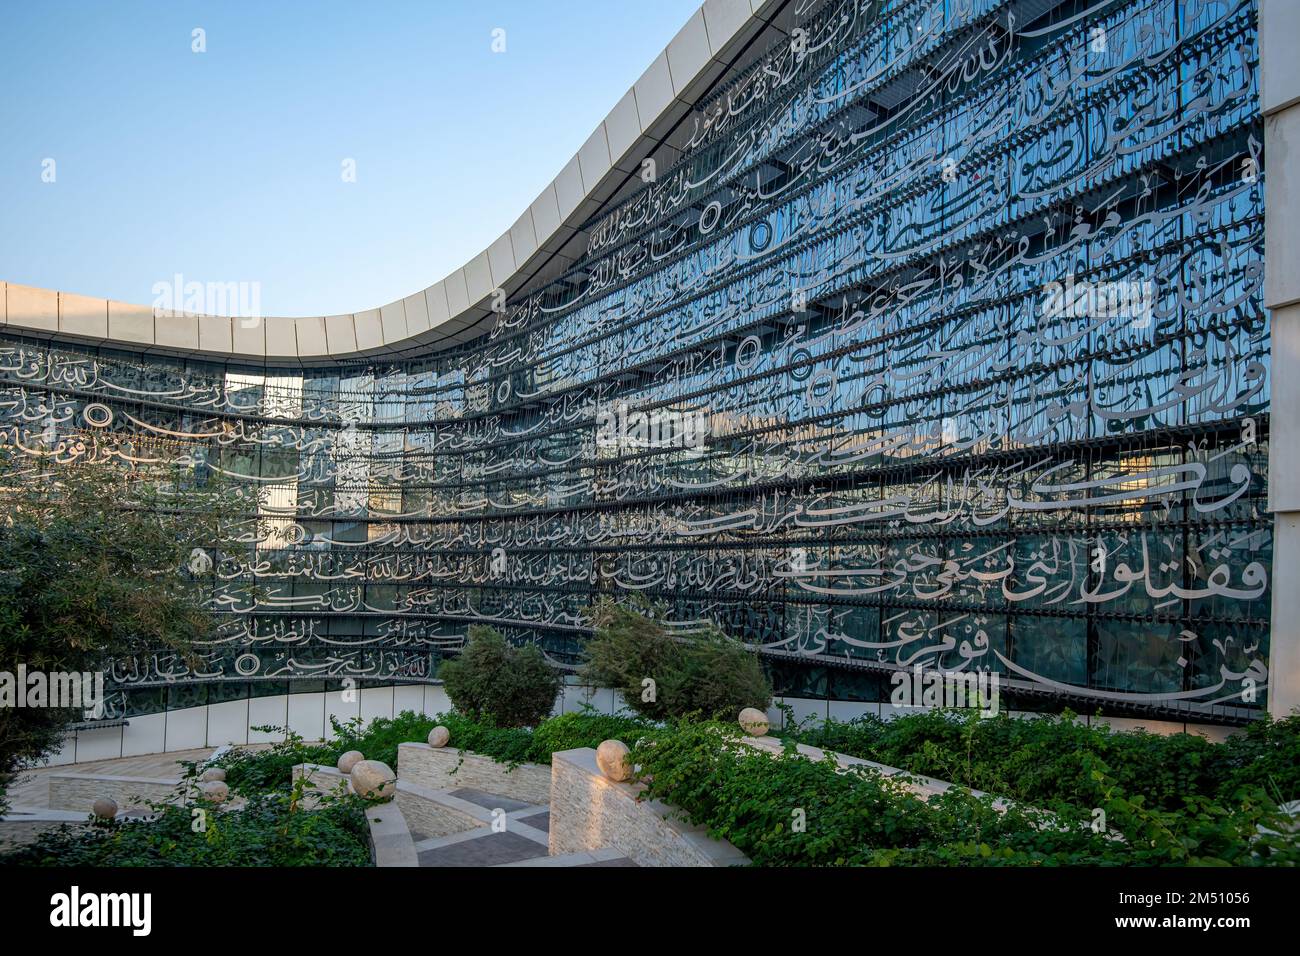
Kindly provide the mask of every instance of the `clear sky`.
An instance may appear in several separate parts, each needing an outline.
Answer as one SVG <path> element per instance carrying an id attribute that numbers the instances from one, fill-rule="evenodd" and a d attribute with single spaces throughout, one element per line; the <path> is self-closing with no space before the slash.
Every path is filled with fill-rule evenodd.
<path id="1" fill-rule="evenodd" d="M 0 15 L 0 279 L 143 304 L 153 301 L 152 286 L 181 272 L 187 282 L 259 282 L 264 315 L 315 315 L 372 308 L 423 288 L 458 267 L 509 228 L 691 15 L 700 0 L 352 0 L 206 0 L 2 1 Z M 205 30 L 206 53 L 192 52 L 194 28 Z M 505 53 L 493 53 L 493 29 L 505 30 Z M 343 162 L 355 160 L 356 182 L 343 182 Z"/>

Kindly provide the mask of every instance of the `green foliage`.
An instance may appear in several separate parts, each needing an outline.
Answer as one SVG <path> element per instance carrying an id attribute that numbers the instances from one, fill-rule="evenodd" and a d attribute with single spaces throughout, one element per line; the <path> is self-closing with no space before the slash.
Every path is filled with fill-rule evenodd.
<path id="1" fill-rule="evenodd" d="M 286 729 L 272 726 L 257 726 L 254 730 L 266 733 L 284 733 L 284 739 L 265 749 L 257 750 L 234 748 L 223 753 L 208 765 L 226 770 L 226 783 L 232 792 L 250 798 L 269 793 L 286 792 L 292 787 L 293 767 L 306 763 L 333 765 L 346 747 L 339 751 L 333 743 L 305 745 L 301 736 Z"/>
<path id="2" fill-rule="evenodd" d="M 1243 787 L 1261 786 L 1278 804 L 1300 799 L 1300 714 L 1294 714 L 1279 720 L 1266 719 L 1254 723 L 1222 745 L 1222 762 L 1227 772 L 1220 786 L 1220 793 L 1233 794 Z"/>
<path id="3" fill-rule="evenodd" d="M 933 710 L 884 721 L 870 716 L 847 722 L 811 723 L 786 732 L 799 741 L 1054 809 L 1059 805 L 1097 807 L 1115 786 L 1153 810 L 1182 811 L 1189 796 L 1228 802 L 1254 788 L 1263 788 L 1277 804 L 1300 797 L 1300 718 L 1258 722 L 1222 745 L 1188 734 L 1158 735 L 1140 731 L 1116 732 L 1105 726 L 1090 727 L 1067 712 L 1058 718 L 1018 719 L 1005 714 L 985 719 L 972 714 Z"/>
<path id="4" fill-rule="evenodd" d="M 631 746 L 643 737 L 653 733 L 657 728 L 641 718 L 625 715 L 604 715 L 586 707 L 582 712 L 561 714 L 544 722 L 533 731 L 527 758 L 530 762 L 550 764 L 552 753 L 579 748 L 597 748 L 604 740 L 617 739 Z"/>
<path id="5" fill-rule="evenodd" d="M 312 762 L 334 765 L 344 752 L 355 750 L 363 753 L 366 759 L 381 761 L 395 770 L 398 763 L 398 744 L 405 742 L 425 742 L 436 721 L 411 711 L 405 711 L 392 718 L 376 718 L 363 728 L 359 717 L 343 724 L 331 717 L 335 737 L 325 745 L 327 759 Z"/>
<path id="6" fill-rule="evenodd" d="M 448 712 L 435 718 L 436 723 L 447 727 L 450 733 L 449 747 L 482 755 L 512 766 L 532 760 L 531 747 L 534 731 L 526 727 L 501 727 L 496 725 L 489 716 L 479 719 L 457 712 Z"/>
<path id="7" fill-rule="evenodd" d="M 62 827 L 42 833 L 35 842 L 0 857 L 2 866 L 259 866 L 282 867 L 317 866 L 370 866 L 366 801 L 354 795 L 326 794 L 319 797 L 311 810 L 303 806 L 303 787 L 287 785 L 252 794 L 242 809 L 224 811 L 200 797 L 183 805 L 154 803 L 152 819 L 97 822 L 83 828 Z M 193 811 L 197 808 L 206 811 L 206 827 L 195 833 Z M 182 786 L 184 791 L 194 779 L 192 774 Z"/>
<path id="8" fill-rule="evenodd" d="M 483 626 L 470 627 L 468 644 L 458 657 L 442 663 L 439 673 L 449 697 L 460 712 L 476 718 L 487 719 L 502 727 L 532 727 L 545 717 L 553 706 L 561 684 L 560 674 L 547 664 L 539 649 L 534 646 L 514 647 L 492 628 Z"/>
<path id="9" fill-rule="evenodd" d="M 450 747 L 475 753 L 509 765 L 524 763 L 550 764 L 553 752 L 583 747 L 595 748 L 606 739 L 621 739 L 630 744 L 653 729 L 652 725 L 632 717 L 602 715 L 587 707 L 582 712 L 562 714 L 540 722 L 535 728 L 498 727 L 489 720 L 479 720 L 454 712 L 439 715 L 429 722 L 429 727 L 439 724 L 447 727 L 450 733 Z"/>
<path id="10" fill-rule="evenodd" d="M 619 689 L 630 708 L 645 717 L 659 721 L 698 712 L 707 717 L 734 719 L 744 707 L 766 708 L 771 698 L 771 688 L 757 656 L 713 626 L 686 636 L 671 635 L 658 620 L 611 601 L 602 601 L 589 611 L 595 632 L 584 647 L 587 658 L 583 678 L 595 685 Z M 653 694 L 646 694 L 646 679 L 654 681 Z"/>
<path id="11" fill-rule="evenodd" d="M 167 650 L 188 657 L 195 641 L 212 636 L 215 620 L 202 606 L 203 588 L 184 568 L 192 549 L 221 540 L 218 527 L 228 516 L 232 503 L 219 487 L 184 489 L 109 466 L 80 463 L 33 465 L 29 460 L 0 451 L 0 671 L 15 673 L 21 663 L 30 671 L 87 673 L 103 670 L 108 660 L 147 650 Z M 68 724 L 84 718 L 77 709 L 0 707 L 0 801 L 12 775 L 57 747 Z"/>
<path id="12" fill-rule="evenodd" d="M 863 767 L 840 771 L 831 760 L 815 762 L 795 753 L 792 740 L 778 758 L 742 745 L 735 725 L 681 722 L 634 747 L 632 759 L 647 776 L 646 798 L 658 798 L 679 808 L 690 821 L 707 826 L 712 835 L 729 840 L 760 866 L 890 865 L 1255 865 L 1300 863 L 1296 837 L 1278 832 L 1290 823 L 1257 787 L 1247 799 L 1226 805 L 1194 796 L 1178 811 L 1149 809 L 1141 797 L 1128 797 L 1102 773 L 1097 783 L 1110 831 L 1092 830 L 1093 808 L 1063 804 L 1053 813 L 1019 804 L 999 812 L 990 796 L 978 797 L 959 787 L 925 801 L 892 780 Z"/>

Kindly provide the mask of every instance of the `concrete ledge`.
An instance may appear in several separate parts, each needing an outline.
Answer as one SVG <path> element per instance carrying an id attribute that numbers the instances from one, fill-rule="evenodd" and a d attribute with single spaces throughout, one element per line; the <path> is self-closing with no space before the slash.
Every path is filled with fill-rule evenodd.
<path id="1" fill-rule="evenodd" d="M 676 866 L 703 867 L 746 865 L 750 860 L 728 842 L 709 837 L 705 828 L 673 818 L 678 811 L 659 801 L 638 799 L 645 787 L 640 784 L 613 782 L 599 773 L 591 747 L 553 753 L 550 816 L 549 852 L 552 857 L 612 850 L 644 867 Z"/>
<path id="2" fill-rule="evenodd" d="M 431 790 L 452 790 L 462 788 L 472 788 L 534 804 L 544 804 L 550 800 L 552 770 L 549 766 L 522 763 L 512 768 L 487 757 L 451 747 L 434 748 L 424 743 L 401 743 L 398 748 L 398 778 Z"/>
<path id="3" fill-rule="evenodd" d="M 377 867 L 419 867 L 418 857 L 406 818 L 395 801 L 367 808 L 366 815 L 369 825 L 372 859 Z"/>

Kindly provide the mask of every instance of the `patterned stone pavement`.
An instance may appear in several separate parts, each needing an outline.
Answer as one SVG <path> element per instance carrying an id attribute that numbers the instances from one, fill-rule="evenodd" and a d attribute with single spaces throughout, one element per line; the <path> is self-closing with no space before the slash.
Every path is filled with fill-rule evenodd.
<path id="1" fill-rule="evenodd" d="M 611 849 L 553 857 L 549 855 L 549 807 L 545 805 L 530 805 L 518 800 L 472 788 L 445 791 L 446 796 L 457 798 L 487 811 L 486 818 L 494 821 L 467 831 L 443 837 L 425 839 L 415 833 L 417 855 L 420 867 L 527 866 L 636 866 L 633 862 Z"/>

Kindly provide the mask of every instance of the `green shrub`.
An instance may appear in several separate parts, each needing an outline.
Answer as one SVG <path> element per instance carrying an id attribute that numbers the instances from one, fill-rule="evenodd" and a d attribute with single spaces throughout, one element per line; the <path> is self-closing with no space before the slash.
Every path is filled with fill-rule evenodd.
<path id="1" fill-rule="evenodd" d="M 1300 797 L 1300 718 L 1259 722 L 1220 745 L 1189 734 L 1160 735 L 1139 731 L 1117 732 L 1105 726 L 1089 726 L 1067 712 L 1058 718 L 1019 719 L 1005 714 L 985 719 L 972 714 L 933 710 L 884 721 L 870 716 L 847 722 L 811 723 L 782 732 L 799 741 L 1050 808 L 1060 805 L 1099 807 L 1110 788 L 1116 787 L 1153 810 L 1180 811 L 1191 796 L 1229 803 L 1253 788 L 1261 788 L 1278 804 Z"/>
<path id="2" fill-rule="evenodd" d="M 437 716 L 437 721 L 451 731 L 449 747 L 491 757 L 499 762 L 514 765 L 530 761 L 534 731 L 526 727 L 499 727 L 489 717 L 478 719 L 462 713 L 453 712 Z"/>
<path id="3" fill-rule="evenodd" d="M 1190 796 L 1179 811 L 1148 808 L 1141 797 L 1130 797 L 1102 773 L 1097 781 L 1109 833 L 1093 831 L 1094 806 L 1062 804 L 1052 813 L 1020 804 L 1000 813 L 989 796 L 977 797 L 957 786 L 925 802 L 893 781 L 863 767 L 839 771 L 831 760 L 815 762 L 793 752 L 793 740 L 778 758 L 742 745 L 735 725 L 681 722 L 633 748 L 631 758 L 648 777 L 644 797 L 660 799 L 680 809 L 689 821 L 706 826 L 713 836 L 729 840 L 757 865 L 821 866 L 826 865 L 1294 865 L 1300 862 L 1296 835 L 1274 833 L 1290 823 L 1256 786 L 1240 800 L 1217 802 L 1201 796 Z"/>
<path id="4" fill-rule="evenodd" d="M 232 792 L 251 798 L 261 794 L 288 790 L 293 785 L 292 772 L 294 766 L 306 763 L 334 765 L 342 752 L 329 743 L 308 746 L 304 744 L 301 736 L 286 729 L 272 726 L 259 726 L 251 729 L 267 733 L 285 733 L 285 739 L 261 750 L 233 748 L 210 762 L 210 766 L 218 767 L 226 770 L 226 782 Z"/>
<path id="5" fill-rule="evenodd" d="M 398 745 L 404 742 L 426 742 L 430 731 L 436 723 L 435 719 L 410 711 L 405 711 L 392 718 L 376 718 L 363 728 L 360 718 L 355 718 L 343 724 L 332 718 L 334 737 L 328 744 L 332 758 L 325 762 L 335 765 L 342 753 L 352 750 L 360 751 L 366 759 L 381 761 L 396 771 L 398 764 Z"/>
<path id="6" fill-rule="evenodd" d="M 1262 786 L 1276 802 L 1283 803 L 1300 799 L 1300 714 L 1294 714 L 1279 720 L 1266 718 L 1250 725 L 1241 733 L 1230 738 L 1222 745 L 1223 779 L 1219 789 L 1222 794 L 1231 794 L 1243 787 Z"/>
<path id="7" fill-rule="evenodd" d="M 630 708 L 645 717 L 659 721 L 693 713 L 733 720 L 745 706 L 766 709 L 771 699 L 771 687 L 756 655 L 712 626 L 688 636 L 671 635 L 657 620 L 606 600 L 591 609 L 590 616 L 595 632 L 584 647 L 588 659 L 582 674 L 589 683 L 619 689 Z M 648 689 L 645 680 L 654 681 Z"/>
<path id="8" fill-rule="evenodd" d="M 533 731 L 528 760 L 538 763 L 550 763 L 552 754 L 559 751 L 588 747 L 594 749 L 605 740 L 618 739 L 631 746 L 656 730 L 655 725 L 636 717 L 620 715 L 602 715 L 587 707 L 581 712 L 561 714 L 542 723 Z"/>
<path id="9" fill-rule="evenodd" d="M 561 684 L 560 674 L 548 665 L 536 646 L 514 647 L 492 628 L 476 625 L 470 629 L 468 644 L 459 656 L 443 663 L 439 673 L 449 697 L 458 711 L 474 718 L 489 718 L 500 727 L 526 727 L 535 725 L 551 711 Z"/>

